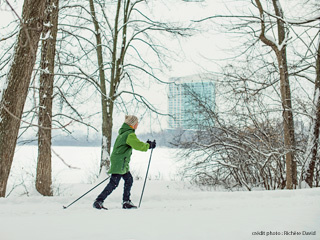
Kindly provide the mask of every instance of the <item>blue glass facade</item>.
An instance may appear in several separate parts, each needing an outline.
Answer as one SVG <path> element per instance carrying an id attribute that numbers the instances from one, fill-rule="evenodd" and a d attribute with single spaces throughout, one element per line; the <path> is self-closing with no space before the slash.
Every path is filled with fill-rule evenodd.
<path id="1" fill-rule="evenodd" d="M 200 106 L 205 104 L 206 108 L 214 111 L 215 105 L 215 85 L 213 81 L 209 80 L 202 79 L 197 75 L 181 78 L 175 78 L 171 79 L 173 83 L 169 85 L 168 106 L 168 111 L 171 116 L 168 123 L 170 129 L 187 129 L 193 130 L 197 129 L 199 125 L 204 125 L 206 121 L 206 112 L 203 111 Z M 201 124 L 194 124 L 197 123 L 201 122 Z"/>

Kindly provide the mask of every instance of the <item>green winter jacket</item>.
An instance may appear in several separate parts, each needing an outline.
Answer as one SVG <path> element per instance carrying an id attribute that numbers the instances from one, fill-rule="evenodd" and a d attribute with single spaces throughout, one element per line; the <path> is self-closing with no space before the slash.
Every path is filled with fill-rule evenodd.
<path id="1" fill-rule="evenodd" d="M 149 144 L 140 141 L 135 134 L 135 130 L 128 125 L 125 122 L 119 130 L 119 134 L 115 142 L 112 153 L 110 159 L 111 165 L 110 169 L 107 173 L 114 174 L 124 174 L 129 172 L 129 164 L 132 153 L 132 149 L 143 151 L 147 151 L 149 148 Z"/>

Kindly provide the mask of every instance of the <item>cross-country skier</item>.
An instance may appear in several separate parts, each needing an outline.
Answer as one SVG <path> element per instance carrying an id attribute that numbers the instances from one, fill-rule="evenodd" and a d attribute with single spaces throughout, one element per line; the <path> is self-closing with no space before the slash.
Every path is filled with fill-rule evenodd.
<path id="1" fill-rule="evenodd" d="M 110 159 L 111 165 L 110 169 L 108 173 L 112 174 L 109 183 L 97 198 L 93 204 L 93 207 L 97 209 L 107 209 L 103 205 L 104 200 L 111 194 L 114 189 L 116 189 L 122 177 L 124 179 L 125 183 L 124 183 L 123 202 L 122 206 L 124 209 L 137 208 L 130 200 L 130 193 L 133 182 L 133 178 L 129 170 L 129 166 L 130 158 L 132 154 L 132 149 L 142 151 L 146 151 L 156 147 L 156 141 L 152 142 L 148 140 L 147 143 L 142 142 L 136 137 L 135 131 L 138 126 L 138 118 L 133 115 L 126 115 L 125 120 L 122 126 L 119 130 L 119 134 L 115 142 L 112 153 Z"/>

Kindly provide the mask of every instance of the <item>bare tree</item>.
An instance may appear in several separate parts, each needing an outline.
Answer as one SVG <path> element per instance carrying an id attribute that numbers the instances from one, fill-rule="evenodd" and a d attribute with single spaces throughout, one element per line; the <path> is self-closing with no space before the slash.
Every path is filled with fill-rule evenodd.
<path id="1" fill-rule="evenodd" d="M 40 76 L 39 103 L 39 114 L 38 123 L 39 127 L 38 134 L 38 158 L 36 182 L 36 188 L 38 192 L 45 196 L 52 196 L 52 188 L 51 190 L 52 180 L 51 151 L 52 107 L 54 80 L 55 52 L 58 24 L 59 0 L 47 0 L 46 5 L 44 21 L 44 26 L 42 34 L 41 60 L 40 67 L 41 71 Z"/>
<path id="2" fill-rule="evenodd" d="M 26 0 L 23 5 L 23 9 L 20 28 L 18 37 L 14 52 L 14 57 L 7 78 L 7 85 L 2 95 L 0 109 L 0 182 L 0 197 L 5 197 L 7 183 L 12 163 L 22 114 L 34 65 L 36 60 L 36 53 L 38 48 L 38 44 L 43 25 L 43 17 L 45 6 L 45 1 L 39 0 Z M 8 5 L 10 3 L 6 1 Z"/>
<path id="3" fill-rule="evenodd" d="M 231 66 L 225 68 L 223 75 L 215 76 L 216 86 L 216 95 L 219 99 L 218 104 L 214 107 L 205 99 L 191 88 L 187 88 L 183 91 L 189 102 L 189 117 L 187 121 L 193 125 L 191 130 L 182 131 L 174 141 L 181 149 L 184 166 L 184 175 L 201 185 L 223 186 L 229 189 L 242 188 L 249 190 L 262 187 L 268 190 L 286 188 L 285 156 L 287 151 L 284 145 L 283 132 L 281 125 L 281 118 L 274 117 L 274 112 L 280 110 L 269 107 L 268 94 L 260 85 L 260 81 L 252 76 L 251 69 L 247 67 L 253 64 L 249 62 L 242 69 Z M 303 151 L 298 150 L 306 142 L 302 140 L 297 142 L 295 151 L 298 159 L 302 159 Z M 261 77 L 272 75 L 266 72 Z M 219 106 L 222 101 L 225 106 Z M 303 132 L 298 135 L 299 140 Z M 255 79 L 256 85 L 252 84 Z"/>
<path id="4" fill-rule="evenodd" d="M 102 136 L 101 151 L 101 155 L 100 172 L 103 166 L 108 170 L 110 163 L 110 155 L 112 131 L 112 114 L 109 113 L 108 105 L 108 100 L 106 86 L 106 80 L 104 68 L 103 52 L 102 47 L 102 43 L 99 23 L 96 16 L 95 8 L 93 0 L 89 0 L 90 7 L 90 11 L 95 30 L 96 43 L 96 47 L 98 66 L 99 71 L 100 87 L 101 98 L 102 118 Z M 119 16 L 119 9 L 118 7 L 117 15 L 116 20 Z M 118 4 L 121 4 L 120 0 Z M 110 121 L 111 118 L 111 123 Z"/>
<path id="5" fill-rule="evenodd" d="M 286 47 L 288 39 L 288 31 L 281 6 L 278 0 L 272 0 L 277 24 L 278 42 L 273 42 L 275 41 L 269 39 L 266 34 L 267 29 L 266 22 L 266 14 L 260 0 L 255 0 L 260 13 L 261 25 L 261 29 L 260 40 L 267 45 L 271 47 L 276 54 L 280 78 L 280 91 L 282 100 L 283 112 L 284 136 L 284 143 L 287 149 L 286 158 L 286 169 L 287 189 L 295 188 L 297 184 L 297 168 L 296 163 L 294 159 L 294 148 L 295 142 L 294 129 L 294 125 L 292 109 L 291 93 L 289 79 L 287 57 L 286 51 Z"/>
<path id="6" fill-rule="evenodd" d="M 160 63 L 165 65 L 163 59 L 165 47 L 161 43 L 157 43 L 153 33 L 159 32 L 182 36 L 186 35 L 187 28 L 179 27 L 171 24 L 155 21 L 150 18 L 137 7 L 143 5 L 146 1 L 138 0 L 133 1 L 127 0 L 121 0 L 110 3 L 108 9 L 104 7 L 105 2 L 89 0 L 90 14 L 94 28 L 95 43 L 90 42 L 96 52 L 98 69 L 97 69 L 99 81 L 96 80 L 89 74 L 91 81 L 96 87 L 101 95 L 102 119 L 102 142 L 100 172 L 103 167 L 108 168 L 112 134 L 113 118 L 114 110 L 118 103 L 123 104 L 123 95 L 131 95 L 133 99 L 142 104 L 151 111 L 158 112 L 143 96 L 135 92 L 135 82 L 138 74 L 154 79 L 159 82 L 163 82 L 155 75 L 152 64 L 148 63 L 147 56 L 145 52 L 149 51 L 158 59 Z M 121 83 L 126 84 L 130 87 L 125 89 L 121 88 Z M 85 7 L 77 5 L 82 11 L 87 11 Z M 91 45 L 90 53 L 93 50 Z"/>
<path id="7" fill-rule="evenodd" d="M 303 179 L 305 179 L 306 183 L 311 187 L 313 186 L 314 178 L 314 174 L 316 167 L 317 162 L 319 163 L 318 153 L 319 149 L 319 141 L 320 119 L 320 37 L 318 36 L 319 40 L 318 41 L 318 49 L 316 59 L 316 70 L 315 89 L 313 110 L 314 114 L 314 118 L 311 120 L 312 122 L 310 135 L 306 153 L 306 161 L 304 169 L 304 175 Z"/>
<path id="8" fill-rule="evenodd" d="M 261 82 L 261 89 L 273 88 L 275 94 L 279 94 L 281 100 L 283 123 L 283 133 L 284 143 L 286 150 L 287 188 L 290 189 L 297 187 L 297 160 L 294 155 L 296 150 L 295 127 L 293 119 L 295 110 L 292 101 L 292 81 L 290 82 L 289 78 L 298 75 L 298 71 L 301 73 L 310 68 L 303 57 L 295 62 L 287 56 L 288 46 L 291 51 L 290 54 L 297 54 L 297 49 L 292 50 L 297 41 L 303 40 L 302 34 L 296 33 L 293 27 L 299 24 L 308 24 L 314 22 L 317 18 L 306 18 L 306 20 L 298 21 L 288 20 L 284 15 L 282 7 L 279 0 L 265 1 L 256 0 L 251 2 L 252 6 L 259 11 L 259 16 L 253 14 L 254 10 L 253 8 L 243 14 L 233 15 L 215 15 L 202 20 L 221 18 L 228 19 L 233 23 L 226 28 L 234 33 L 239 33 L 248 40 L 244 46 L 246 47 L 240 55 L 250 57 L 256 57 L 258 62 L 260 58 L 265 60 L 265 65 L 257 68 L 251 67 L 257 72 L 264 68 L 273 68 L 276 66 L 275 70 L 272 74 L 273 76 L 278 75 L 270 84 L 265 84 L 265 80 Z M 256 54 L 253 56 L 249 56 L 255 51 L 260 48 L 258 42 L 262 42 L 264 45 L 269 46 L 272 52 L 265 50 L 263 55 Z M 295 41 L 288 35 L 293 32 L 295 36 Z M 307 49 L 307 53 L 299 53 L 304 56 L 311 50 Z M 311 27 L 307 26 L 305 32 Z M 257 82 L 254 78 L 252 82 Z"/>

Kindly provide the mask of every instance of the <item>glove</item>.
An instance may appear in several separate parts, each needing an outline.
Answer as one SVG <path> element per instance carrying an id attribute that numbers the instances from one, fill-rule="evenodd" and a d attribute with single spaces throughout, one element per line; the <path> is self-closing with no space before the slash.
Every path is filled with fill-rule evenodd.
<path id="1" fill-rule="evenodd" d="M 156 143 L 155 139 L 152 143 L 149 139 L 147 142 L 149 145 L 149 149 L 153 149 L 156 147 Z"/>

